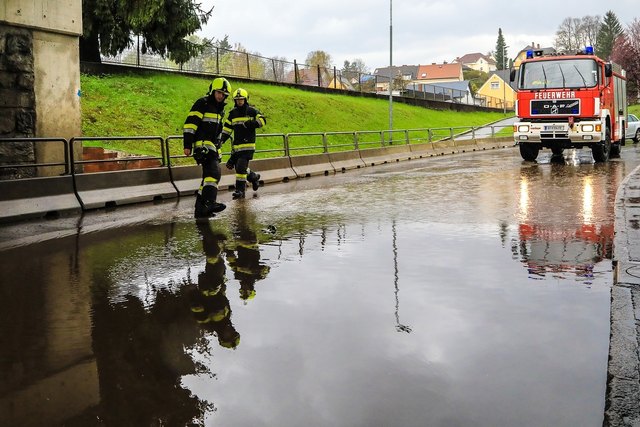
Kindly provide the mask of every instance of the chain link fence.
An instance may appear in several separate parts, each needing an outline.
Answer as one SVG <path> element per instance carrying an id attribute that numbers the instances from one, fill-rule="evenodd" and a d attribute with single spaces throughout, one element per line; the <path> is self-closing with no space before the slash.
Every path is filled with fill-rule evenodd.
<path id="1" fill-rule="evenodd" d="M 147 68 L 185 72 L 193 72 L 263 81 L 301 85 L 370 93 L 389 94 L 389 76 L 343 71 L 336 68 L 328 68 L 306 64 L 300 64 L 296 61 L 290 62 L 283 59 L 263 57 L 245 52 L 231 50 L 210 46 L 200 55 L 183 64 L 179 64 L 155 54 L 141 53 L 139 43 L 115 56 L 102 56 L 102 62 Z M 474 96 L 468 91 L 457 90 L 435 84 L 417 85 L 398 88 L 394 81 L 394 96 L 400 96 L 421 99 L 427 99 L 500 109 L 505 105 L 505 100 L 483 96 Z M 506 105 L 507 109 L 513 110 L 513 102 L 507 101 Z M 415 90 L 415 87 L 428 86 L 427 90 Z"/>

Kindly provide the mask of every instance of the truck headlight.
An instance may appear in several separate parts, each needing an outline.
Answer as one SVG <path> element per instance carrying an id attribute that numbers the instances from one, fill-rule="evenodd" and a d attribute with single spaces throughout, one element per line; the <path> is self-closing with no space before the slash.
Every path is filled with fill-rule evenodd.
<path id="1" fill-rule="evenodd" d="M 529 132 L 529 125 L 518 125 L 518 132 Z"/>
<path id="2" fill-rule="evenodd" d="M 586 125 L 582 125 L 581 128 L 583 132 L 593 132 L 594 130 L 594 125 L 592 124 L 584 124 Z"/>

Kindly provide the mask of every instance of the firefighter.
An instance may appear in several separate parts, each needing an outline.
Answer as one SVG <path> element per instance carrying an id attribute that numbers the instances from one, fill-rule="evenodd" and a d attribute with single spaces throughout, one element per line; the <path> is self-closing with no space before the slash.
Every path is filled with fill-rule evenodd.
<path id="1" fill-rule="evenodd" d="M 246 208 L 244 204 L 241 204 L 236 211 L 237 215 L 233 232 L 234 239 L 232 244 L 228 244 L 225 249 L 227 261 L 240 285 L 239 293 L 242 300 L 246 303 L 255 297 L 255 286 L 256 282 L 265 278 L 270 270 L 269 266 L 265 265 L 260 262 L 261 256 L 258 241 L 258 236 L 253 227 Z"/>
<path id="2" fill-rule="evenodd" d="M 202 237 L 203 246 L 207 261 L 205 269 L 198 277 L 198 286 L 192 297 L 191 310 L 198 324 L 205 330 L 213 333 L 222 347 L 234 349 L 239 345 L 240 335 L 232 324 L 230 303 L 226 295 L 226 269 L 222 252 L 225 236 L 221 233 L 214 233 L 209 222 L 197 222 L 196 224 Z"/>
<path id="3" fill-rule="evenodd" d="M 225 209 L 227 205 L 216 202 L 219 182 L 221 175 L 219 146 L 220 148 L 220 137 L 223 125 L 225 101 L 231 92 L 231 84 L 224 78 L 220 77 L 213 79 L 206 95 L 194 103 L 185 121 L 183 129 L 184 154 L 189 157 L 193 152 L 193 157 L 202 168 L 202 181 L 196 196 L 195 213 L 195 218 L 208 218 Z"/>
<path id="4" fill-rule="evenodd" d="M 256 129 L 260 128 L 266 124 L 266 119 L 259 110 L 248 104 L 249 94 L 244 88 L 238 88 L 233 92 L 234 106 L 224 123 L 221 139 L 223 144 L 233 134 L 231 155 L 225 166 L 229 169 L 235 168 L 236 176 L 235 192 L 232 195 L 234 199 L 241 199 L 245 197 L 246 182 L 249 181 L 252 185 L 253 191 L 257 191 L 259 187 L 260 174 L 256 173 L 249 169 L 249 163 L 252 159 L 256 148 Z"/>

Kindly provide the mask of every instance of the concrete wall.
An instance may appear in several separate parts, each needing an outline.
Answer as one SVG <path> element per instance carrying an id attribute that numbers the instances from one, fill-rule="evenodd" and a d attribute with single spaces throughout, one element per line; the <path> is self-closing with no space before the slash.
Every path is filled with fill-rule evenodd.
<path id="1" fill-rule="evenodd" d="M 81 134 L 79 38 L 82 33 L 82 0 L 3 0 L 0 4 L 0 95 L 5 101 L 0 102 L 1 114 L 3 118 L 0 122 L 0 137 L 60 137 L 68 139 Z M 32 146 L 37 162 L 63 162 L 63 154 L 60 143 L 39 143 Z M 58 175 L 63 169 L 46 168 L 48 174 Z M 2 154 L 9 156 L 18 155 L 10 151 Z"/>

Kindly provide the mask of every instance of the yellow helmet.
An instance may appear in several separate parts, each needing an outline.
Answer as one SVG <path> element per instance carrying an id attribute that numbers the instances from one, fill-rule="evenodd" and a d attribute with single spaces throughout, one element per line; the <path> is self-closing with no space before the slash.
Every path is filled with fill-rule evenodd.
<path id="1" fill-rule="evenodd" d="M 248 93 L 245 89 L 241 88 L 239 88 L 235 90 L 233 94 L 233 98 L 234 100 L 239 99 L 245 99 L 246 102 L 248 99 Z"/>
<path id="2" fill-rule="evenodd" d="M 229 96 L 232 90 L 229 82 L 223 77 L 219 77 L 214 79 L 211 83 L 209 87 L 208 95 L 212 95 L 215 91 L 219 91 L 224 92 L 225 96 Z"/>

